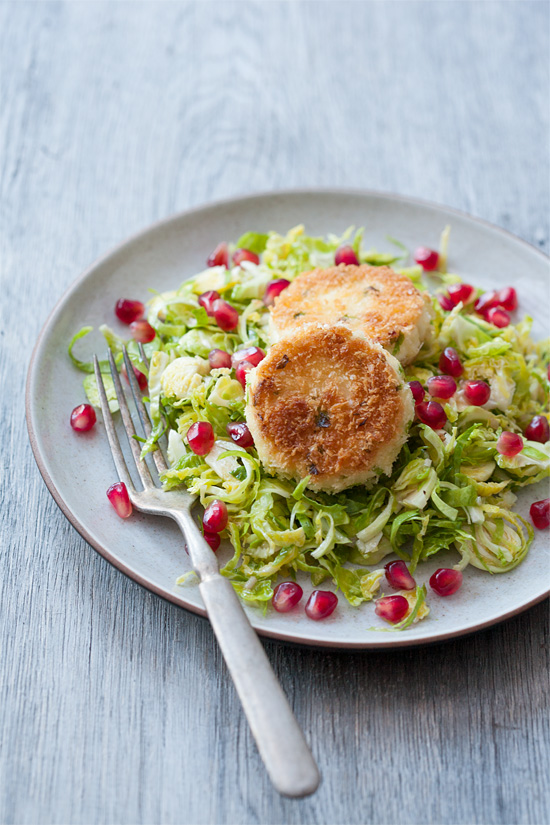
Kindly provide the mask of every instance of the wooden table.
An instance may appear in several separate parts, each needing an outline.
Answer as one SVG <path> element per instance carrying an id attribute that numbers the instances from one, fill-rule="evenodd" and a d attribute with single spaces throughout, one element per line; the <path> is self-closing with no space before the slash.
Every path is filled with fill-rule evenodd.
<path id="1" fill-rule="evenodd" d="M 268 654 L 318 758 L 325 780 L 315 797 L 300 802 L 278 798 L 269 785 L 208 624 L 140 589 L 93 552 L 62 517 L 42 482 L 28 446 L 23 411 L 23 386 L 31 348 L 50 308 L 71 281 L 104 250 L 153 221 L 194 204 L 251 191 L 315 185 L 337 185 L 381 189 L 429 198 L 482 216 L 549 250 L 549 5 L 535 2 L 215 3 L 46 3 L 0 4 L 1 151 L 0 176 L 2 439 L 0 615 L 0 823 L 39 823 L 157 823 L 548 823 L 548 605 L 544 603 L 498 628 L 437 647 L 394 653 L 336 654 L 265 644 Z"/>

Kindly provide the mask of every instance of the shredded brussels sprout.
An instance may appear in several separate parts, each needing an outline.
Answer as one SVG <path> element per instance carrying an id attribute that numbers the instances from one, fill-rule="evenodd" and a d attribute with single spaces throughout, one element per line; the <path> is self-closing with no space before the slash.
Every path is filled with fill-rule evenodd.
<path id="1" fill-rule="evenodd" d="M 127 342 L 132 363 L 148 376 L 152 434 L 143 445 L 142 456 L 156 449 L 159 438 L 167 431 L 170 468 L 161 479 L 167 491 L 183 484 L 205 506 L 216 498 L 228 504 L 229 523 L 225 533 L 235 553 L 220 571 L 230 579 L 243 601 L 266 608 L 278 578 L 293 578 L 300 572 L 308 573 L 315 587 L 328 578 L 354 607 L 371 600 L 380 588 L 383 569 L 367 570 L 392 552 L 408 563 L 411 571 L 444 548 L 457 550 L 457 570 L 471 565 L 490 573 L 508 572 L 524 559 L 534 535 L 530 525 L 511 511 L 517 488 L 540 481 L 550 474 L 550 445 L 526 441 L 520 454 L 510 459 L 497 453 L 496 441 L 503 430 L 521 433 L 534 415 L 547 414 L 549 391 L 547 372 L 550 343 L 532 341 L 530 317 L 500 330 L 476 314 L 470 304 L 445 313 L 434 296 L 433 337 L 405 372 L 407 380 L 425 381 L 439 372 L 438 361 L 445 346 L 456 348 L 464 368 L 456 394 L 444 404 L 449 423 L 439 432 L 415 421 L 391 473 L 371 488 L 355 487 L 334 495 L 307 490 L 307 478 L 297 484 L 267 475 L 254 448 L 240 449 L 227 437 L 227 424 L 244 420 L 245 394 L 231 369 L 208 369 L 208 351 L 220 348 L 230 353 L 247 346 L 269 347 L 269 312 L 262 300 L 267 285 L 279 277 L 291 280 L 305 270 L 333 265 L 335 250 L 344 243 L 352 246 L 361 263 L 392 265 L 423 291 L 434 284 L 440 289 L 461 279 L 447 272 L 448 226 L 442 234 L 439 271 L 427 278 L 420 267 L 408 265 L 408 251 L 397 241 L 387 239 L 394 249 L 384 253 L 363 247 L 363 230 L 348 229 L 342 236 L 312 237 L 299 225 L 285 234 L 247 232 L 228 252 L 243 246 L 261 256 L 259 265 L 246 261 L 239 268 L 211 267 L 175 289 L 152 297 L 146 318 L 156 331 L 155 339 L 144 347 L 151 364 L 148 372 L 134 341 L 125 342 L 104 325 L 101 330 L 120 368 L 122 345 Z M 223 332 L 197 300 L 205 290 L 216 290 L 239 311 L 239 325 L 233 332 Z M 193 454 L 186 441 L 186 432 L 195 421 L 210 421 L 217 439 L 213 451 L 205 457 Z M 71 340 L 68 352 L 75 366 L 89 374 L 83 383 L 91 404 L 99 405 L 92 364 L 81 360 L 73 353 L 77 342 L 92 329 L 84 326 Z M 492 395 L 483 407 L 469 405 L 461 388 L 469 378 L 488 381 Z M 411 605 L 408 616 L 393 629 L 404 629 L 428 614 L 423 587 L 406 595 Z M 113 411 L 118 409 L 111 384 L 106 388 Z M 101 362 L 102 373 L 108 373 L 108 363 Z"/>

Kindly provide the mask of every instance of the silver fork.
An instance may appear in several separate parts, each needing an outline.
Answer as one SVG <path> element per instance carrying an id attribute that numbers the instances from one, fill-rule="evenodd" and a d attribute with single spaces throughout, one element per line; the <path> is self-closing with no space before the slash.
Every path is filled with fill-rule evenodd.
<path id="1" fill-rule="evenodd" d="M 260 640 L 251 626 L 231 583 L 220 574 L 215 554 L 204 539 L 191 514 L 191 507 L 196 498 L 185 491 L 163 491 L 156 483 L 146 462 L 140 459 L 140 443 L 133 437 L 136 432 L 112 353 L 109 353 L 110 368 L 125 429 L 143 490 L 136 490 L 126 464 L 107 399 L 98 359 L 94 355 L 94 365 L 104 421 L 113 459 L 119 479 L 126 484 L 131 502 L 136 509 L 149 514 L 167 516 L 176 521 L 184 536 L 193 568 L 199 579 L 199 589 L 208 615 L 267 771 L 276 790 L 285 796 L 302 797 L 313 793 L 319 785 L 320 775 L 302 732 L 268 660 Z M 151 423 L 128 354 L 124 348 L 123 355 L 132 393 L 140 421 L 147 437 L 151 431 Z M 152 455 L 159 474 L 168 469 L 163 453 L 159 447 Z M 147 365 L 145 354 L 141 348 L 142 357 Z"/>

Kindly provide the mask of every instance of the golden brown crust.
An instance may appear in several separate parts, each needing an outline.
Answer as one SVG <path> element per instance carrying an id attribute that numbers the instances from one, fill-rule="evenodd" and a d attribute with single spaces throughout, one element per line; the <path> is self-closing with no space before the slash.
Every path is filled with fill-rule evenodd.
<path id="1" fill-rule="evenodd" d="M 399 339 L 418 324 L 429 309 L 425 295 L 418 291 L 407 277 L 400 275 L 387 266 L 379 267 L 346 265 L 342 264 L 328 269 L 316 269 L 300 274 L 277 299 L 272 309 L 271 322 L 279 338 L 285 337 L 291 331 L 310 323 L 327 324 L 341 324 L 376 341 L 391 352 L 399 345 Z"/>
<path id="2" fill-rule="evenodd" d="M 248 393 L 247 416 L 262 461 L 273 471 L 295 478 L 302 478 L 309 474 L 315 487 L 341 489 L 371 476 L 381 454 L 383 464 L 387 465 L 387 446 L 395 443 L 397 453 L 404 440 L 404 431 L 411 417 L 410 394 L 398 372 L 400 366 L 378 345 L 354 334 L 344 327 L 310 327 L 297 331 L 296 335 L 272 346 L 266 357 L 252 373 Z"/>

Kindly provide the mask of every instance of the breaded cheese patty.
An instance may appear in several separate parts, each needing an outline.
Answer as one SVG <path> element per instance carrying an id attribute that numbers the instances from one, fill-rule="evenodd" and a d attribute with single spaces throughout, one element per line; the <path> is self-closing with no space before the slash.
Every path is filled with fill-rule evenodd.
<path id="1" fill-rule="evenodd" d="M 310 474 L 309 488 L 336 492 L 391 471 L 392 465 L 407 437 L 408 427 L 414 415 L 414 405 L 411 392 L 403 377 L 399 363 L 377 343 L 356 335 L 344 326 L 308 326 L 296 330 L 296 334 L 273 345 L 258 366 L 249 372 L 246 411 L 246 419 L 261 461 L 268 471 L 281 476 L 300 480 Z"/>
<path id="2" fill-rule="evenodd" d="M 352 331 L 378 342 L 402 363 L 407 364 L 414 360 L 424 342 L 430 337 L 433 312 L 429 296 L 416 289 L 410 279 L 395 272 L 389 267 L 358 266 L 341 264 L 327 269 L 316 269 L 301 274 L 277 298 L 271 312 L 270 328 L 273 341 L 285 338 L 299 328 L 311 323 L 348 326 Z"/>

